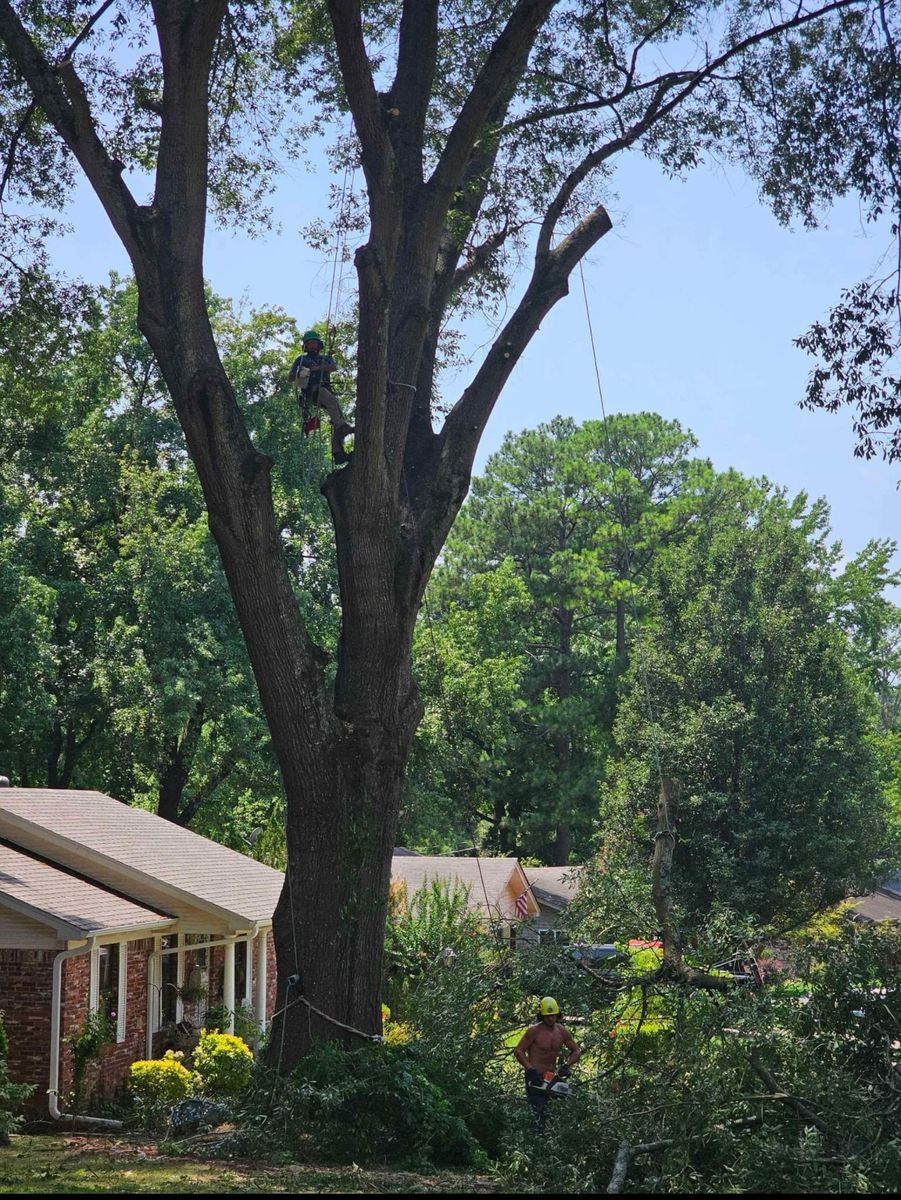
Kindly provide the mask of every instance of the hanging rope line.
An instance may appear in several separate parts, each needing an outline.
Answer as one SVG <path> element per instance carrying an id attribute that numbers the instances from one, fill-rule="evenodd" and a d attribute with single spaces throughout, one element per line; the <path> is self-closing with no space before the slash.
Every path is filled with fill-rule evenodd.
<path id="1" fill-rule="evenodd" d="M 660 749 L 658 724 L 652 701 L 641 626 L 633 600 L 631 572 L 631 553 L 625 534 L 624 508 L 617 484 L 617 467 L 614 455 L 599 367 L 597 352 L 582 262 L 579 261 L 579 271 L 587 325 L 588 329 L 601 414 L 601 422 L 606 448 L 606 458 L 611 470 L 611 479 L 620 540 L 620 547 L 625 565 L 628 585 L 626 596 L 631 612 L 636 633 L 635 640 L 638 653 L 639 672 L 641 676 L 657 775 L 661 790 L 664 782 Z M 667 828 L 664 832 L 674 837 L 667 820 Z"/>
<path id="2" fill-rule="evenodd" d="M 461 776 L 467 772 L 463 766 L 444 685 L 444 670 L 437 644 L 430 603 L 426 592 L 423 597 L 423 604 L 425 609 L 433 660 L 435 666 L 439 700 L 449 744 L 453 755 L 457 757 L 457 766 Z M 475 822 L 471 819 L 469 825 L 469 832 L 475 852 L 475 857 L 487 915 L 496 941 L 500 941 L 499 924 L 492 920 L 492 912 L 486 883 L 483 872 Z M 408 510 L 412 524 L 413 536 L 417 550 L 421 553 L 421 548 L 416 517 L 406 476 L 406 469 L 402 467 L 402 475 Z M 399 383 L 395 385 L 416 391 L 415 385 Z"/>
<path id="3" fill-rule="evenodd" d="M 345 167 L 339 205 L 334 248 L 332 258 L 332 267 L 326 327 L 326 349 L 330 352 L 333 334 L 332 318 L 335 311 L 336 299 L 336 280 L 340 260 L 342 267 L 341 274 L 343 277 L 343 257 L 342 236 L 346 247 L 346 205 L 349 179 L 353 178 L 356 169 L 348 163 Z M 340 307 L 340 278 L 339 276 L 337 302 L 337 306 Z"/>

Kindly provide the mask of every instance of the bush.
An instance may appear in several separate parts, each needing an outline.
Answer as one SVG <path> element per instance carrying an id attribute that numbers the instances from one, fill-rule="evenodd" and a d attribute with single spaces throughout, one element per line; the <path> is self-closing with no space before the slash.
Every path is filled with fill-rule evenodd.
<path id="1" fill-rule="evenodd" d="M 169 1050 L 161 1060 L 145 1060 L 134 1062 L 129 1069 L 128 1087 L 134 1101 L 136 1110 L 142 1124 L 149 1126 L 156 1125 L 170 1107 L 194 1093 L 196 1082 L 195 1076 L 181 1063 L 181 1053 Z"/>
<path id="2" fill-rule="evenodd" d="M 207 1030 L 222 1033 L 228 1032 L 228 1026 L 233 1015 L 234 1021 L 234 1034 L 245 1042 L 258 1041 L 261 1037 L 261 1025 L 252 1008 L 245 1005 L 239 1005 L 232 1014 L 224 1004 L 209 1007 L 204 1020 L 204 1025 Z"/>
<path id="3" fill-rule="evenodd" d="M 468 1165 L 478 1147 L 460 1111 L 464 1107 L 460 1084 L 455 1088 L 433 1074 L 435 1064 L 421 1047 L 375 1045 L 352 1049 L 330 1044 L 316 1047 L 289 1078 L 277 1082 L 261 1074 L 255 1091 L 246 1098 L 236 1120 L 246 1129 L 256 1129 L 259 1141 L 269 1148 L 297 1150 L 299 1132 L 321 1160 L 329 1161 L 368 1161 Z"/>
<path id="4" fill-rule="evenodd" d="M 34 1091 L 34 1086 L 13 1083 L 7 1078 L 6 1061 L 8 1049 L 8 1041 L 0 1012 L 0 1147 L 9 1143 L 9 1134 L 16 1129 L 21 1122 L 20 1109 L 24 1103 Z"/>
<path id="5" fill-rule="evenodd" d="M 201 1033 L 199 1042 L 193 1056 L 194 1067 L 200 1079 L 200 1090 L 206 1095 L 229 1095 L 238 1093 L 247 1087 L 253 1074 L 254 1059 L 251 1050 L 241 1038 L 234 1035 L 203 1029 Z"/>

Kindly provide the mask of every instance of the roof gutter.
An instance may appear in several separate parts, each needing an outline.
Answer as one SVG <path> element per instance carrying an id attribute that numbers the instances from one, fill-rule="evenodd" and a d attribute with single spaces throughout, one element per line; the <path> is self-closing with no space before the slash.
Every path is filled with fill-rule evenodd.
<path id="1" fill-rule="evenodd" d="M 87 1125 L 92 1128 L 114 1130 L 121 1129 L 124 1123 L 116 1120 L 63 1113 L 59 1107 L 59 1090 L 61 1031 L 62 970 L 64 961 L 92 952 L 96 940 L 92 937 L 84 946 L 62 951 L 54 957 L 52 969 L 51 1021 L 50 1046 L 50 1070 L 48 1096 L 48 1105 L 50 1116 L 56 1121 L 69 1121 Z"/>

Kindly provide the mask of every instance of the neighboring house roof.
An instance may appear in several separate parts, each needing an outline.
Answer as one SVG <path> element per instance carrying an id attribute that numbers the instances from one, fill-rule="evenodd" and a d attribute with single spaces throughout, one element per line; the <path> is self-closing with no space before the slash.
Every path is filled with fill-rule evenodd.
<path id="1" fill-rule="evenodd" d="M 395 847 L 393 851 L 393 856 L 402 856 L 419 857 L 418 852 L 402 847 Z"/>
<path id="2" fill-rule="evenodd" d="M 889 887 L 880 888 L 867 896 L 854 900 L 851 906 L 852 913 L 856 918 L 870 922 L 892 921 L 901 923 L 901 893 Z"/>
<path id="3" fill-rule="evenodd" d="M 282 873 L 142 809 L 130 807 L 97 791 L 5 788 L 0 788 L 0 836 L 107 886 L 129 893 L 143 904 L 158 904 L 182 916 L 182 904 L 193 905 L 236 928 L 270 923 L 284 882 Z"/>
<path id="4" fill-rule="evenodd" d="M 539 909 L 528 888 L 528 882 L 517 859 L 513 858 L 395 855 L 392 860 L 392 882 L 402 881 L 406 886 L 409 899 L 427 883 L 437 880 L 451 884 L 458 882 L 469 889 L 469 907 L 485 914 L 486 907 L 491 916 L 516 919 L 515 900 L 525 892 L 529 908 L 527 916 L 538 915 Z"/>
<path id="5" fill-rule="evenodd" d="M 84 879 L 7 845 L 0 843 L 0 906 L 7 907 L 54 927 L 63 938 L 74 939 L 82 936 L 124 931 L 165 929 L 174 923 L 171 916 L 138 905 Z"/>
<path id="6" fill-rule="evenodd" d="M 583 867 L 579 866 L 556 866 L 552 867 L 526 867 L 525 871 L 533 893 L 539 905 L 561 911 L 567 907 L 577 892 Z"/>

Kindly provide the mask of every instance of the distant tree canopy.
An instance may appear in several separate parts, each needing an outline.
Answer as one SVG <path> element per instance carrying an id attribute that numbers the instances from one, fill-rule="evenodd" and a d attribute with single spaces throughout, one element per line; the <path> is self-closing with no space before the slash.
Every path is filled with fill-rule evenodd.
<path id="1" fill-rule="evenodd" d="M 490 844 L 497 849 L 566 864 L 573 849 L 584 859 L 596 818 L 598 781 L 610 750 L 616 680 L 627 662 L 627 624 L 637 609 L 634 601 L 660 547 L 681 536 L 702 509 L 712 470 L 692 454 L 697 442 L 677 424 L 649 412 L 581 425 L 561 416 L 533 431 L 508 436 L 475 485 L 430 586 L 426 624 L 420 625 L 416 654 L 429 704 L 410 781 L 405 830 L 438 814 L 424 797 L 457 794 L 473 796 L 472 818 L 488 822 Z"/>
<path id="2" fill-rule="evenodd" d="M 768 924 L 797 921 L 853 891 L 868 888 L 897 854 L 899 829 L 878 763 L 880 745 L 877 698 L 866 670 L 861 670 L 842 630 L 835 602 L 844 587 L 829 574 L 835 558 L 826 543 L 828 513 L 822 501 L 809 506 L 804 495 L 790 502 L 780 491 L 734 480 L 713 521 L 701 522 L 680 545 L 669 547 L 658 561 L 641 658 L 632 661 L 614 731 L 619 752 L 602 812 L 603 840 L 610 866 L 649 857 L 656 825 L 655 804 L 660 769 L 680 784 L 675 820 L 674 885 L 681 905 L 698 919 L 718 906 Z M 881 602 L 877 573 L 857 592 L 863 607 Z"/>
<path id="3" fill-rule="evenodd" d="M 507 439 L 475 484 L 432 583 L 416 646 L 427 709 L 409 775 L 402 830 L 410 844 L 435 849 L 470 844 L 478 828 L 493 849 L 554 862 L 584 861 L 598 846 L 628 870 L 650 851 L 659 770 L 682 784 L 676 864 L 681 900 L 698 914 L 719 903 L 763 922 L 813 910 L 870 881 L 885 863 L 898 822 L 889 802 L 898 750 L 891 733 L 898 706 L 898 607 L 888 598 L 894 543 L 874 542 L 839 567 L 840 549 L 828 543 L 828 509 L 732 473 L 716 475 L 678 424 L 647 413 L 576 425 L 566 418 Z"/>

